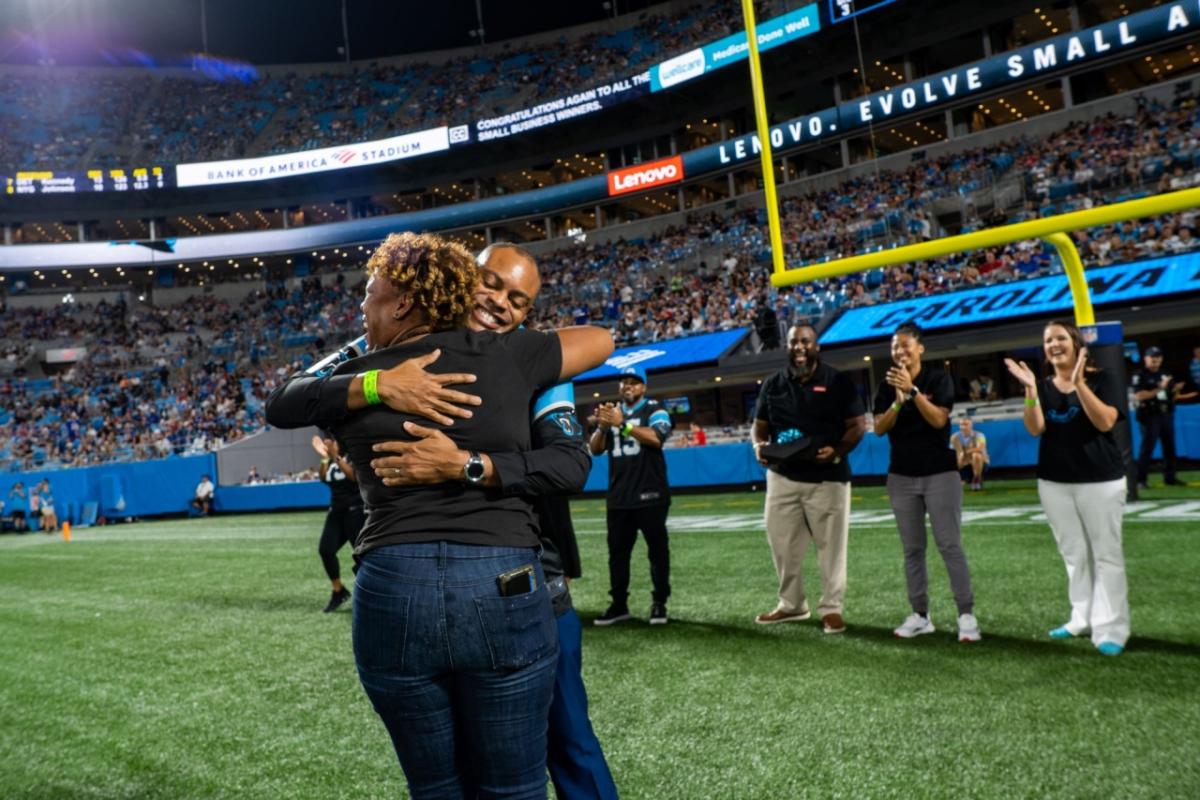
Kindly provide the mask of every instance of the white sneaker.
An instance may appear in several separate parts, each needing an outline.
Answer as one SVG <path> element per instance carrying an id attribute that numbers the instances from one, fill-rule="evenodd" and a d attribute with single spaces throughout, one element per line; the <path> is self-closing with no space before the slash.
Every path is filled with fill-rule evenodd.
<path id="1" fill-rule="evenodd" d="M 976 618 L 973 614 L 963 614 L 958 617 L 958 640 L 961 642 L 973 642 L 980 641 L 981 635 L 979 624 Z"/>
<path id="2" fill-rule="evenodd" d="M 906 639 L 935 632 L 935 628 L 931 620 L 928 616 L 924 616 L 914 613 L 907 617 L 902 625 L 894 630 L 894 635 L 900 638 Z"/>

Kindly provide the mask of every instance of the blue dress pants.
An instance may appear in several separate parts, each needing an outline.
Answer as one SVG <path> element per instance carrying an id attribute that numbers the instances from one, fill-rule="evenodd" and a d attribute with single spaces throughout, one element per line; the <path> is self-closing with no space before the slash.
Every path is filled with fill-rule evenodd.
<path id="1" fill-rule="evenodd" d="M 587 695 L 582 676 L 582 626 L 575 610 L 571 609 L 557 617 L 559 654 L 553 700 L 550 708 L 549 727 L 548 767 L 559 800 L 617 800 L 617 791 L 599 742 L 589 720 Z"/>

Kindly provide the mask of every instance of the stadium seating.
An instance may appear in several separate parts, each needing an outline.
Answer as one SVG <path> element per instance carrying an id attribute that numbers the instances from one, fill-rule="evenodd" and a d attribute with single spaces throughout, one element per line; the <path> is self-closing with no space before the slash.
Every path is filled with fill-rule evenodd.
<path id="1" fill-rule="evenodd" d="M 128 307 L 125 303 L 63 304 L 49 309 L 9 308 L 0 320 L 0 464 L 15 468 L 86 464 L 215 449 L 262 427 L 261 403 L 278 378 L 357 332 L 361 289 L 354 270 L 323 287 L 319 274 L 300 281 L 294 290 L 276 284 L 237 303 L 201 293 L 171 307 Z M 817 321 L 842 309 L 1057 272 L 1057 256 L 1045 246 L 1027 243 L 777 290 L 770 285 L 765 214 L 759 208 L 697 214 L 648 238 L 574 244 L 539 256 L 545 280 L 537 325 L 555 327 L 588 322 L 610 326 L 620 344 L 653 342 L 731 328 L 754 328 L 768 347 L 781 329 L 798 320 Z M 985 217 L 969 204 L 960 225 L 967 230 L 1085 207 L 1195 182 L 1197 109 L 1186 97 L 1174 108 L 1149 104 L 1130 117 L 1107 117 L 1073 125 L 1037 141 L 1020 139 L 922 161 L 902 170 L 850 178 L 831 188 L 780 200 L 787 261 L 793 266 L 947 233 L 935 220 L 934 205 L 945 198 L 970 195 L 969 187 L 1016 181 L 1026 186 L 1014 208 L 991 208 Z M 1099 266 L 1196 249 L 1194 211 L 1158 219 L 1133 221 L 1075 234 L 1086 265 Z M 39 377 L 29 355 L 38 347 L 79 345 L 87 340 L 88 357 L 60 376 Z"/>
<path id="2" fill-rule="evenodd" d="M 48 82 L 44 71 L 0 71 L 0 175 L 24 169 L 82 169 L 213 160 L 287 152 L 382 138 L 445 124 L 464 124 L 479 116 L 498 115 L 617 78 L 629 77 L 664 59 L 743 28 L 737 4 L 710 0 L 670 14 L 648 13 L 631 26 L 612 32 L 589 31 L 549 42 L 508 44 L 483 56 L 473 52 L 432 63 L 410 58 L 293 71 L 282 68 L 233 71 L 218 82 L 204 72 L 157 72 L 134 66 L 93 77 L 85 71 L 65 70 Z M 776 0 L 756 2 L 760 19 L 781 13 L 784 5 Z M 102 109 L 125 108 L 129 113 L 105 114 Z"/>

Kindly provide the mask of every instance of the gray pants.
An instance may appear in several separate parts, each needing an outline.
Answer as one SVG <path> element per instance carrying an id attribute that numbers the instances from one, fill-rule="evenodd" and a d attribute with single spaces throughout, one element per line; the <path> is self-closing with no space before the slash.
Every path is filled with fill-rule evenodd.
<path id="1" fill-rule="evenodd" d="M 903 548 L 908 595 L 913 612 L 928 614 L 928 585 L 926 563 L 927 536 L 924 517 L 928 514 L 935 542 L 945 564 L 959 614 L 973 613 L 973 597 L 968 567 L 961 541 L 962 489 L 958 473 L 954 470 L 929 476 L 912 477 L 888 473 L 887 488 Z"/>

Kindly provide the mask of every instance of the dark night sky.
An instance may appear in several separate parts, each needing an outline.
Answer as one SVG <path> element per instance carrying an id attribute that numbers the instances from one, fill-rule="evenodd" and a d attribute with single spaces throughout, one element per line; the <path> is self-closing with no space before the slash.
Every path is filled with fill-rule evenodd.
<path id="1" fill-rule="evenodd" d="M 130 50 L 144 52 L 161 64 L 177 63 L 201 49 L 201 0 L 1 0 L 0 5 L 0 63 L 38 63 L 50 57 L 57 64 L 106 64 L 114 61 L 104 52 L 128 54 Z M 342 61 L 342 0 L 206 0 L 209 53 L 259 64 Z M 351 54 L 354 60 L 470 45 L 475 42 L 467 33 L 476 27 L 476 0 L 346 0 Z M 612 16 L 600 0 L 480 0 L 488 43 Z M 652 0 L 617 0 L 620 13 L 646 8 Z"/>

